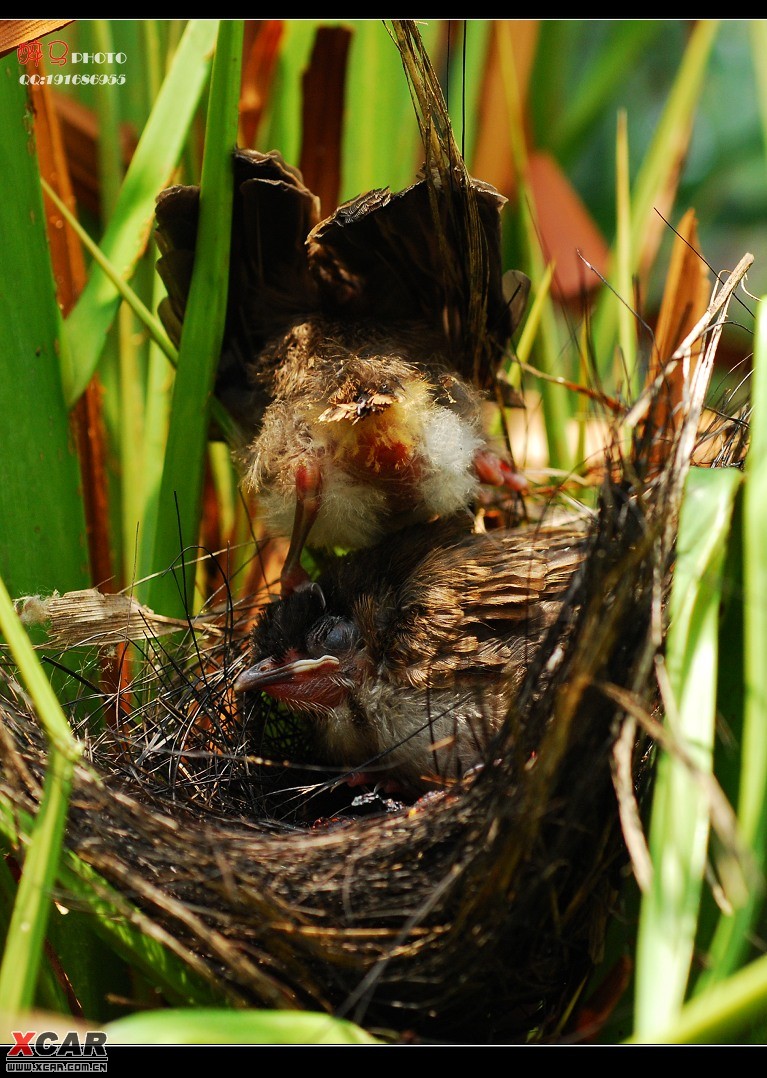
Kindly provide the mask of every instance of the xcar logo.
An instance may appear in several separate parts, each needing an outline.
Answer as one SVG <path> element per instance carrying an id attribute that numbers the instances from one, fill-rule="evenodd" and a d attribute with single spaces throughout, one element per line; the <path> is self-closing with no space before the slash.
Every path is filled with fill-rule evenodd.
<path id="1" fill-rule="evenodd" d="M 76 1031 L 67 1031 L 60 1040 L 57 1033 L 50 1031 L 37 1032 L 33 1031 L 24 1032 L 14 1031 L 12 1035 L 14 1040 L 6 1055 L 6 1073 L 31 1072 L 107 1072 L 106 1032 L 101 1031 L 86 1031 L 81 1035 Z"/>

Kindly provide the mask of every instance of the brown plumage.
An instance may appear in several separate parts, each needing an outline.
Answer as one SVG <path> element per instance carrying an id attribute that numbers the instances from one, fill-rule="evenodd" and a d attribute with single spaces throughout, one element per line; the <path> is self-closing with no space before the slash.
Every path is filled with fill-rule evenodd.
<path id="1" fill-rule="evenodd" d="M 411 794 L 448 784 L 484 760 L 488 745 L 510 711 L 518 688 L 546 632 L 558 616 L 573 575 L 585 556 L 588 540 L 583 523 L 469 534 L 450 521 L 403 530 L 396 544 L 386 541 L 369 550 L 334 560 L 320 578 L 265 608 L 254 630 L 250 666 L 239 675 L 235 688 L 242 693 L 264 691 L 306 717 L 312 725 L 317 763 L 353 773 L 347 777 L 352 784 L 381 781 L 385 789 Z"/>
<path id="2" fill-rule="evenodd" d="M 530 280 L 517 271 L 502 272 L 500 211 L 507 200 L 488 184 L 470 177 L 454 138 L 441 87 L 413 22 L 392 20 L 391 29 L 409 84 L 424 151 L 422 178 L 401 192 L 375 188 L 345 203 L 320 222 L 318 200 L 277 152 L 238 151 L 234 155 L 234 205 L 228 309 L 216 391 L 244 426 L 249 444 L 241 459 L 244 484 L 256 496 L 270 531 L 292 537 L 282 576 L 283 595 L 307 579 L 299 561 L 305 544 L 326 549 L 367 547 L 407 525 L 466 512 L 484 481 L 519 491 L 526 485 L 507 458 L 489 443 L 482 421 L 482 399 L 499 391 L 496 378 L 526 303 Z M 159 195 L 156 212 L 161 274 L 170 293 L 160 312 L 172 337 L 179 335 L 194 257 L 199 193 L 196 188 L 173 187 Z"/>
<path id="3" fill-rule="evenodd" d="M 318 221 L 318 201 L 277 152 L 238 151 L 234 156 L 235 192 L 228 312 L 216 390 L 246 431 L 250 442 L 240 459 L 245 486 L 256 495 L 271 532 L 292 535 L 283 581 L 286 591 L 303 579 L 299 559 L 304 544 L 355 549 L 371 545 L 395 529 L 468 509 L 483 480 L 520 489 L 520 477 L 486 440 L 480 405 L 492 386 L 527 297 L 528 279 L 514 272 L 502 282 L 499 213 L 505 200 L 491 187 L 456 171 L 455 183 L 445 188 L 434 171 L 404 191 L 373 190 L 343 205 L 324 221 Z M 172 187 L 159 196 L 156 211 L 158 243 L 163 254 L 157 266 L 169 292 L 159 310 L 171 336 L 179 338 L 194 255 L 199 194 L 196 188 Z M 468 248 L 474 253 L 468 278 Z M 467 204 L 473 215 L 459 212 Z"/>

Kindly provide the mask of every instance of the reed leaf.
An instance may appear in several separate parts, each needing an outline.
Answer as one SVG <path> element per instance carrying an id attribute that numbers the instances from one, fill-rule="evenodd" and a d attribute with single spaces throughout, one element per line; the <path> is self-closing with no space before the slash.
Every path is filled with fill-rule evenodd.
<path id="1" fill-rule="evenodd" d="M 45 230 L 45 218 L 33 132 L 33 116 L 25 90 L 12 66 L 16 57 L 0 61 L 0 111 L 4 133 L 0 143 L 0 172 L 4 178 L 3 198 L 0 202 L 0 234 L 3 239 L 3 257 L 0 261 L 0 324 L 3 336 L 3 376 L 0 380 L 0 409 L 5 419 L 0 456 L 0 572 L 14 597 L 31 592 L 82 587 L 89 583 L 85 521 L 79 486 L 79 470 L 72 443 L 59 370 L 60 319 Z"/>
<path id="2" fill-rule="evenodd" d="M 528 163 L 524 119 L 522 115 L 520 93 L 514 61 L 510 27 L 504 26 L 498 30 L 498 43 L 502 73 L 507 99 L 512 150 L 519 187 L 519 198 L 522 210 L 525 262 L 534 287 L 545 278 L 545 266 L 538 239 L 539 233 L 535 216 L 535 202 L 527 181 Z M 573 462 L 567 439 L 567 431 L 570 412 L 568 396 L 565 390 L 547 380 L 541 380 L 540 389 L 550 464 L 553 469 L 569 470 Z M 540 339 L 536 352 L 537 365 L 546 375 L 567 374 L 561 371 L 561 346 L 558 323 L 551 298 L 543 300 L 540 327 Z"/>
<path id="3" fill-rule="evenodd" d="M 170 568 L 184 548 L 197 546 L 202 498 L 203 466 L 207 442 L 210 406 L 224 326 L 229 260 L 233 177 L 231 163 L 232 148 L 236 142 L 243 30 L 241 21 L 225 21 L 220 24 L 209 97 L 200 199 L 200 217 L 194 268 L 177 365 L 153 551 L 155 570 Z M 169 571 L 152 579 L 147 590 L 149 606 L 170 616 L 191 613 L 194 575 L 194 557 L 187 563 L 182 558 L 181 580 Z"/>
<path id="4" fill-rule="evenodd" d="M 693 121 L 706 68 L 718 29 L 717 20 L 701 20 L 695 26 L 651 145 L 633 184 L 631 216 L 631 270 L 633 274 L 646 273 L 656 254 L 663 225 L 655 210 L 666 213 L 672 201 L 683 159 L 688 147 Z M 605 289 L 599 299 L 594 316 L 594 348 L 603 377 L 612 382 L 617 313 L 616 301 L 611 289 Z M 616 254 L 612 255 L 611 288 L 619 291 L 620 281 L 617 275 Z M 623 295 L 623 300 L 631 302 L 632 297 Z"/>
<path id="5" fill-rule="evenodd" d="M 63 838 L 74 764 L 79 755 L 79 749 L 57 699 L 15 611 L 4 582 L 0 579 L 0 630 L 20 671 L 47 735 L 51 747 L 40 808 L 29 838 L 20 882 L 10 922 L 0 973 L 0 1010 L 21 1011 L 32 1006 L 39 971 L 51 899 L 51 889 L 55 879 Z"/>
<path id="6" fill-rule="evenodd" d="M 748 955 L 752 929 L 764 903 L 764 874 L 767 858 L 767 703 L 764 690 L 764 665 L 767 652 L 767 560 L 764 555 L 764 536 L 767 532 L 767 327 L 767 300 L 764 296 L 758 304 L 754 365 L 750 446 L 745 468 L 743 516 L 743 538 L 744 698 L 740 782 L 737 806 L 738 819 L 742 840 L 751 851 L 760 881 L 754 886 L 745 905 L 733 913 L 720 918 L 708 955 L 708 967 L 696 984 L 696 993 L 704 994 L 713 984 L 734 971 Z"/>
<path id="7" fill-rule="evenodd" d="M 295 1044 L 324 1044 L 328 1045 L 375 1044 L 380 1042 L 355 1024 L 320 1013 L 293 1011 L 244 1011 L 195 1009 L 191 1010 L 171 1010 L 137 1013 L 110 1023 L 106 1029 L 109 1044 Z"/>
<path id="8" fill-rule="evenodd" d="M 673 1022 L 654 1033 L 652 1044 L 727 1044 L 764 1043 L 764 1016 L 767 1005 L 767 956 L 763 956 L 741 968 L 705 994 L 688 1002 Z M 637 1037 L 631 1037 L 626 1043 L 641 1043 Z M 755 1027 L 758 1036 L 752 1039 L 750 1032 Z"/>
<path id="9" fill-rule="evenodd" d="M 120 190 L 114 211 L 99 246 L 122 279 L 129 280 L 145 247 L 152 224 L 155 198 L 159 190 L 166 185 L 179 160 L 190 125 L 206 83 L 217 26 L 215 20 L 197 20 L 189 23 L 146 125 Z M 101 270 L 91 272 L 87 285 L 64 325 L 63 375 L 66 399 L 70 405 L 79 397 L 96 368 L 120 301 L 119 291 Z"/>
<path id="10" fill-rule="evenodd" d="M 685 758 L 663 752 L 659 761 L 653 796 L 650 847 L 654 873 L 652 885 L 642 904 L 637 948 L 635 1037 L 650 1037 L 680 1011 L 689 979 L 697 928 L 702 884 L 706 865 L 711 804 L 704 778 L 712 773 L 715 714 L 718 627 L 722 588 L 722 573 L 734 499 L 742 477 L 738 469 L 701 469 L 690 472 L 681 514 L 666 654 L 668 689 L 666 696 L 667 725 L 676 743 L 684 747 Z"/>

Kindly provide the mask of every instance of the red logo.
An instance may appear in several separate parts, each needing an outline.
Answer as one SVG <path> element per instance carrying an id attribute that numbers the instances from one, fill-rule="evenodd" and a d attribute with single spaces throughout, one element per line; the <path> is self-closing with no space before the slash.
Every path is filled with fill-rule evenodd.
<path id="1" fill-rule="evenodd" d="M 17 50 L 17 57 L 20 64 L 27 65 L 33 63 L 35 67 L 39 66 L 43 58 L 43 45 L 38 39 L 18 45 Z M 55 39 L 46 43 L 47 53 L 52 64 L 60 66 L 67 63 L 69 47 L 65 40 Z"/>
<path id="2" fill-rule="evenodd" d="M 7 1053 L 8 1057 L 19 1055 L 30 1056 L 34 1054 L 29 1042 L 35 1035 L 35 1031 L 24 1033 L 14 1031 L 12 1034 L 14 1038 L 14 1044 Z"/>

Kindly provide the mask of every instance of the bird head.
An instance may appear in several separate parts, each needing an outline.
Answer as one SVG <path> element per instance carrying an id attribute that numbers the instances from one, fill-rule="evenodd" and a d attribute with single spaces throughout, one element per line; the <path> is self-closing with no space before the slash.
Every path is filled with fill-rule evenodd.
<path id="1" fill-rule="evenodd" d="M 319 585 L 313 582 L 299 586 L 288 598 L 265 607 L 253 631 L 251 656 L 256 661 L 236 678 L 234 689 L 238 693 L 261 691 L 286 704 L 290 710 L 314 713 L 327 713 L 342 706 L 363 675 L 367 660 L 359 629 L 351 617 L 328 612 L 324 594 Z"/>

